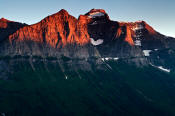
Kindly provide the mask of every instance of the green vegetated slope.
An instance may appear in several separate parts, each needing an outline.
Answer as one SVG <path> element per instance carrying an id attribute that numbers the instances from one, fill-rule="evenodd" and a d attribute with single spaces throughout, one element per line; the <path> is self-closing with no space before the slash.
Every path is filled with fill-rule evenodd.
<path id="1" fill-rule="evenodd" d="M 46 63 L 42 62 L 38 63 L 34 63 L 34 67 L 33 69 L 29 62 L 19 61 L 14 67 L 15 70 L 13 72 L 10 76 L 8 80 L 0 80 L 0 112 L 6 114 L 6 116 L 59 116 L 121 116 L 175 116 L 175 91 L 175 76 L 173 73 L 169 73 L 163 72 L 157 69 L 150 66 L 146 67 L 138 68 L 135 66 L 129 65 L 119 60 L 120 61 L 106 61 L 107 65 L 103 65 L 107 70 L 101 70 L 97 69 L 95 64 L 92 68 L 92 71 L 74 70 L 67 70 L 63 71 L 57 63 Z"/>

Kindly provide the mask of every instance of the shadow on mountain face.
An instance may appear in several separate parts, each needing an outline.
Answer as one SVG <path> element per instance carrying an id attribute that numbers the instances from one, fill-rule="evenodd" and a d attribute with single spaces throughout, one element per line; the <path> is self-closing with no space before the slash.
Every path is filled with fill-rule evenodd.
<path id="1" fill-rule="evenodd" d="M 8 26 L 5 28 L 1 28 L 0 26 L 0 33 L 1 37 L 0 38 L 0 42 L 4 40 L 5 39 L 7 39 L 9 35 L 13 34 L 15 32 L 19 29 L 27 25 L 25 24 L 14 22 L 6 22 Z"/>
<path id="2" fill-rule="evenodd" d="M 62 64 L 58 62 L 52 62 L 36 61 L 32 62 L 26 61 L 22 61 L 18 60 L 10 64 L 13 68 L 9 74 L 9 80 L 0 80 L 0 112 L 10 116 L 31 116 L 39 115 L 48 116 L 52 115 L 71 116 L 87 116 L 91 115 L 102 116 L 115 116 L 113 115 L 125 116 L 174 116 L 175 100 L 174 88 L 175 81 L 172 74 L 168 74 L 160 71 L 152 67 L 148 67 L 138 68 L 134 66 L 125 63 L 121 61 L 106 61 L 106 64 L 103 66 L 105 70 L 98 69 L 96 64 L 92 65 L 92 71 L 78 70 L 69 70 L 69 67 L 66 63 Z M 64 60 L 68 61 L 71 59 Z"/>

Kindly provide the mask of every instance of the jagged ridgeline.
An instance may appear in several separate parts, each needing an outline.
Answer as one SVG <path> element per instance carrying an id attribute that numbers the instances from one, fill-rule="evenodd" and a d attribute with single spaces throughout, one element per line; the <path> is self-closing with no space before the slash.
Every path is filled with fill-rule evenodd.
<path id="1" fill-rule="evenodd" d="M 100 9 L 93 9 L 84 15 L 80 15 L 78 19 L 70 15 L 67 11 L 63 9 L 57 13 L 49 16 L 37 23 L 32 25 L 23 24 L 5 19 L 0 19 L 0 116 L 47 116 L 57 115 L 60 116 L 144 116 L 175 116 L 175 60 L 175 38 L 169 37 L 159 33 L 144 21 L 128 22 L 124 22 L 112 21 L 104 10 Z"/>

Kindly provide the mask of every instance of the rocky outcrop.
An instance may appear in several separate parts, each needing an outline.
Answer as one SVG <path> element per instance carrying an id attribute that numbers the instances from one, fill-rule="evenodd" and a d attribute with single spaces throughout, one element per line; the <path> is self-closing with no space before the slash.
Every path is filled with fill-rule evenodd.
<path id="1" fill-rule="evenodd" d="M 16 22 L 10 21 L 4 18 L 1 18 L 0 21 L 0 41 L 1 41 L 8 38 L 8 36 L 12 34 L 20 28 L 25 26 L 27 24 L 24 24 Z"/>
<path id="2" fill-rule="evenodd" d="M 132 22 L 119 22 L 110 20 L 109 16 L 104 10 L 100 9 L 93 9 L 84 15 L 80 15 L 78 19 L 70 15 L 66 10 L 62 9 L 59 12 L 49 16 L 37 23 L 32 25 L 26 25 L 20 28 L 16 32 L 9 34 L 9 44 L 2 45 L 0 49 L 0 55 L 9 55 L 13 56 L 17 55 L 28 56 L 36 56 L 49 57 L 47 56 L 59 57 L 63 56 L 76 58 L 103 57 L 118 57 L 128 59 L 132 58 L 141 59 L 145 58 L 143 50 L 149 50 L 171 48 L 175 48 L 175 39 L 170 38 L 163 35 L 157 32 L 150 26 L 146 22 L 142 21 Z M 2 27 L 7 27 L 6 24 L 2 24 L 1 23 Z"/>
<path id="3" fill-rule="evenodd" d="M 147 42 L 149 40 L 154 40 L 154 38 L 158 39 L 160 38 L 160 34 L 159 34 L 150 26 L 145 22 L 143 21 L 133 22 L 135 23 L 129 22 L 130 23 L 113 21 L 110 20 L 108 15 L 104 10 L 100 9 L 93 9 L 84 15 L 80 15 L 78 19 L 68 14 L 67 10 L 62 9 L 61 11 L 52 15 L 47 17 L 38 23 L 33 25 L 26 26 L 18 30 L 13 34 L 10 35 L 9 39 L 12 44 L 12 42 L 21 41 L 27 41 L 27 40 L 45 44 L 47 44 L 55 48 L 60 48 L 70 44 L 84 45 L 90 43 L 90 38 L 93 38 L 95 40 L 99 39 L 103 39 L 105 44 L 113 40 L 119 39 L 119 38 L 128 43 L 132 46 L 136 45 L 137 46 L 140 39 Z"/>
<path id="4" fill-rule="evenodd" d="M 30 40 L 36 42 L 42 43 L 50 45 L 55 48 L 58 48 L 66 46 L 68 44 L 74 44 L 74 43 L 78 44 L 83 45 L 89 41 L 89 36 L 87 32 L 86 24 L 83 21 L 83 19 L 78 20 L 74 17 L 68 14 L 68 12 L 64 10 L 62 10 L 57 13 L 53 15 L 47 17 L 38 23 L 33 25 L 27 26 L 26 26 L 23 28 L 22 28 L 13 34 L 9 37 L 10 42 L 17 41 L 21 41 Z"/>

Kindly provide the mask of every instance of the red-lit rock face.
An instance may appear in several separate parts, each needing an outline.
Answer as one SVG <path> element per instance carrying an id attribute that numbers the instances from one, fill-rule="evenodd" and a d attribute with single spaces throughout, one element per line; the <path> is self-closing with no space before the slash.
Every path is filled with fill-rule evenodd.
<path id="1" fill-rule="evenodd" d="M 82 45 L 88 43 L 89 39 L 89 35 L 88 35 L 86 26 L 87 24 L 85 19 L 81 18 L 78 20 L 72 16 L 68 14 L 68 12 L 64 10 L 61 10 L 61 11 L 51 16 L 49 16 L 44 19 L 40 22 L 36 24 L 28 26 L 26 26 L 23 28 L 22 28 L 15 33 L 9 37 L 10 41 L 16 40 L 15 41 L 31 40 L 37 42 L 44 42 L 54 47 L 59 47 L 64 46 L 68 44 L 72 44 L 74 43 Z"/>
<path id="2" fill-rule="evenodd" d="M 146 30 L 150 33 L 148 34 L 154 34 L 154 36 L 157 32 L 149 25 L 145 22 L 143 22 Z"/>
<path id="3" fill-rule="evenodd" d="M 122 28 L 120 28 L 122 27 L 118 28 L 118 30 L 117 30 L 115 38 L 119 38 L 121 36 L 122 32 Z"/>
<path id="4" fill-rule="evenodd" d="M 157 33 L 154 29 L 145 22 L 143 21 L 138 21 L 136 22 L 119 22 L 120 28 L 118 30 L 116 35 L 117 35 L 118 38 L 121 34 L 123 32 L 121 31 L 125 32 L 125 39 L 123 39 L 131 45 L 134 45 L 134 38 L 138 37 L 137 36 L 137 31 L 143 31 L 147 33 L 145 34 L 152 35 L 156 35 Z M 125 30 L 121 30 L 123 29 L 121 28 L 125 28 Z"/>
<path id="5" fill-rule="evenodd" d="M 20 28 L 26 25 L 27 24 L 23 24 L 16 22 L 10 21 L 4 18 L 1 18 L 0 21 L 0 41 L 8 38 L 8 36 L 12 34 Z"/>
<path id="6" fill-rule="evenodd" d="M 134 43 L 132 37 L 131 29 L 127 26 L 126 29 L 126 36 L 125 41 L 129 43 L 130 45 L 134 45 Z"/>
<path id="7" fill-rule="evenodd" d="M 106 14 L 105 10 L 101 9 L 91 9 L 88 13 L 100 12 Z"/>
<path id="8" fill-rule="evenodd" d="M 6 20 L 8 19 L 2 18 L 0 20 L 0 28 L 7 28 L 8 24 L 7 23 L 11 21 Z"/>
<path id="9" fill-rule="evenodd" d="M 125 35 L 123 39 L 126 42 L 133 46 L 134 44 L 134 39 L 133 39 L 136 35 L 135 30 L 139 28 L 140 25 L 150 33 L 148 34 L 156 34 L 156 33 L 153 28 L 149 26 L 149 25 L 142 21 L 133 23 L 126 23 L 111 21 L 105 11 L 101 9 L 93 9 L 89 12 L 84 15 L 80 15 L 78 19 L 70 15 L 69 15 L 67 11 L 63 9 L 57 13 L 47 17 L 41 21 L 39 23 L 21 28 L 13 34 L 9 36 L 9 38 L 10 42 L 15 41 L 23 41 L 28 40 L 47 44 L 52 46 L 53 47 L 58 48 L 63 47 L 69 44 L 73 44 L 84 45 L 90 43 L 90 38 L 101 39 L 109 39 L 113 38 L 115 39 L 119 38 L 123 34 Z M 6 27 L 6 25 L 0 23 L 3 27 Z M 104 40 L 107 41 L 109 40 Z"/>

